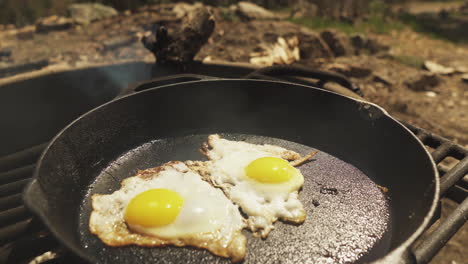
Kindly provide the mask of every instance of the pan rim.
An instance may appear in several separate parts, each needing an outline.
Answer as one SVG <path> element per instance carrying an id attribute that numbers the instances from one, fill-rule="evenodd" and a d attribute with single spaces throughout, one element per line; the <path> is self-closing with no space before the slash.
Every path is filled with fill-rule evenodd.
<path id="1" fill-rule="evenodd" d="M 22 196 L 25 205 L 32 213 L 36 215 L 39 219 L 48 229 L 55 238 L 66 247 L 81 258 L 91 263 L 95 263 L 96 259 L 88 254 L 84 253 L 81 247 L 77 247 L 62 238 L 59 231 L 54 228 L 45 214 L 37 205 L 30 195 L 34 188 L 37 188 L 37 180 L 39 176 L 39 170 L 42 166 L 43 159 L 48 151 L 54 144 L 68 129 L 89 115 L 113 103 L 130 97 L 160 89 L 180 85 L 204 82 L 223 82 L 228 81 L 233 82 L 256 82 L 281 84 L 319 90 L 322 92 L 333 94 L 353 101 L 362 104 L 372 106 L 379 110 L 382 114 L 389 118 L 411 135 L 412 137 L 424 151 L 432 167 L 434 178 L 434 185 L 435 191 L 431 206 L 428 211 L 419 227 L 404 241 L 398 246 L 379 259 L 370 262 L 375 264 L 394 263 L 398 262 L 414 241 L 421 235 L 428 225 L 435 212 L 440 194 L 440 184 L 439 173 L 436 165 L 429 152 L 420 139 L 414 133 L 388 113 L 384 108 L 374 103 L 362 100 L 317 87 L 283 81 L 258 80 L 254 79 L 241 79 L 218 78 L 214 79 L 210 79 L 190 81 L 179 83 L 164 85 L 143 90 L 119 97 L 94 108 L 81 115 L 71 122 L 53 137 L 38 159 L 31 181 L 27 184 L 23 191 Z"/>

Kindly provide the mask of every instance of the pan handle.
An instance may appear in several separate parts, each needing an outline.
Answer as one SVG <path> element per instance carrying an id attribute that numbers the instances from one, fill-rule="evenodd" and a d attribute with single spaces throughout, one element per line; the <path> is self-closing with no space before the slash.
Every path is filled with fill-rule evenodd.
<path id="1" fill-rule="evenodd" d="M 155 78 L 148 81 L 145 81 L 134 84 L 129 85 L 129 87 L 120 93 L 119 97 L 125 95 L 141 91 L 152 88 L 170 84 L 180 83 L 192 81 L 216 79 L 215 77 L 208 76 L 204 75 L 194 74 L 177 74 L 168 76 Z"/>
<path id="2" fill-rule="evenodd" d="M 317 85 L 323 87 L 324 83 L 333 82 L 339 84 L 348 89 L 359 96 L 363 96 L 363 94 L 359 87 L 352 82 L 345 76 L 337 73 L 324 71 L 313 69 L 298 65 L 277 65 L 273 66 L 265 67 L 248 74 L 245 78 L 258 78 L 262 79 L 279 80 L 276 78 L 270 76 L 293 76 L 311 78 L 319 80 Z"/>

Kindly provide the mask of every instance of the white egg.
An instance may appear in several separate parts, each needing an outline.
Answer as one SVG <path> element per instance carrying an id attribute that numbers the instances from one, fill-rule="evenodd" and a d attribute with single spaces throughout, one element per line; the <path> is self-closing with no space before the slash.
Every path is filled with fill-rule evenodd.
<path id="1" fill-rule="evenodd" d="M 240 233 L 245 226 L 245 222 L 240 213 L 237 206 L 227 199 L 221 190 L 213 187 L 207 182 L 202 180 L 199 174 L 191 170 L 183 162 L 171 162 L 158 167 L 138 172 L 136 176 L 125 179 L 120 189 L 109 195 L 93 195 L 92 200 L 93 210 L 89 221 L 90 231 L 95 234 L 106 244 L 112 246 L 119 246 L 131 244 L 146 246 L 157 246 L 168 245 L 183 246 L 188 245 L 207 249 L 217 255 L 230 258 L 235 261 L 244 258 L 246 250 L 246 237 Z M 137 195 L 150 189 L 166 189 L 178 193 L 183 199 L 183 204 L 175 220 L 167 225 L 156 227 L 145 227 L 126 224 L 124 216 L 126 207 L 131 200 Z"/>
<path id="2" fill-rule="evenodd" d="M 220 187 L 232 202 L 238 205 L 247 216 L 247 225 L 257 236 L 266 237 L 274 227 L 273 223 L 279 219 L 287 222 L 300 223 L 304 222 L 306 215 L 302 204 L 298 198 L 298 192 L 304 182 L 304 178 L 298 169 L 292 168 L 291 178 L 283 182 L 269 183 L 261 182 L 246 175 L 246 168 L 251 162 L 264 157 L 271 157 L 297 161 L 303 158 L 297 153 L 274 145 L 257 145 L 244 142 L 226 140 L 217 135 L 211 135 L 201 149 L 210 160 L 206 162 L 189 161 L 185 163 L 192 168 L 198 171 L 215 186 Z"/>

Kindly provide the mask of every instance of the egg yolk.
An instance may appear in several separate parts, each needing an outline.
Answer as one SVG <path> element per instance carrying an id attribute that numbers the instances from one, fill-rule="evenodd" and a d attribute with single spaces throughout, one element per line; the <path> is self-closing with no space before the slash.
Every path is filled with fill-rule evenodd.
<path id="1" fill-rule="evenodd" d="M 180 212 L 181 209 L 184 202 L 182 197 L 176 192 L 165 189 L 150 189 L 135 196 L 129 203 L 126 208 L 124 216 L 125 221 L 130 225 L 136 225 L 144 227 L 157 227 L 166 225 L 174 221 Z"/>
<path id="2" fill-rule="evenodd" d="M 280 158 L 272 157 L 264 157 L 255 160 L 250 163 L 246 168 L 246 175 L 252 179 L 262 183 L 278 183 L 287 181 L 291 179 L 296 172 L 295 168 L 291 166 L 288 162 Z"/>

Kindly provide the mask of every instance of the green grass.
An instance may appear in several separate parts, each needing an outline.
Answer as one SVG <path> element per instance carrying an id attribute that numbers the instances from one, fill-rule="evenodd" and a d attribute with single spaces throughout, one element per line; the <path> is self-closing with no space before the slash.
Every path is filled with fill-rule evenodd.
<path id="1" fill-rule="evenodd" d="M 370 31 L 375 33 L 384 34 L 389 32 L 392 30 L 400 30 L 405 27 L 400 21 L 393 19 L 389 7 L 384 1 L 380 0 L 374 0 L 369 3 L 369 15 L 367 19 L 357 25 L 363 27 L 366 31 Z"/>
<path id="2" fill-rule="evenodd" d="M 387 4 L 381 0 L 372 0 L 369 5 L 369 14 L 366 18 L 354 23 L 345 22 L 326 17 L 307 17 L 294 19 L 290 19 L 292 22 L 303 25 L 316 30 L 320 30 L 330 28 L 338 30 L 347 33 L 366 33 L 370 32 L 374 33 L 385 34 L 393 30 L 399 31 L 403 29 L 408 28 L 432 38 L 455 43 L 468 43 L 468 34 L 465 32 L 468 27 L 468 21 L 466 17 L 459 14 L 453 13 L 443 18 L 438 15 L 430 15 L 424 14 L 418 15 L 402 14 L 397 17 L 391 13 Z"/>
<path id="3" fill-rule="evenodd" d="M 402 14 L 397 17 L 393 17 L 380 4 L 372 8 L 369 16 L 365 19 L 352 23 L 342 21 L 327 17 L 306 17 L 289 19 L 291 22 L 305 26 L 315 30 L 331 29 L 335 29 L 348 34 L 355 33 L 371 33 L 386 34 L 393 30 L 398 31 L 408 28 L 432 38 L 454 43 L 468 43 L 468 34 L 465 33 L 468 26 L 468 21 L 466 18 L 456 14 L 451 14 L 446 18 L 441 18 L 436 15 L 420 15 Z"/>
<path id="4" fill-rule="evenodd" d="M 369 14 L 366 18 L 354 23 L 346 22 L 327 17 L 307 17 L 295 19 L 291 19 L 292 22 L 306 26 L 315 29 L 319 29 L 333 28 L 346 33 L 365 33 L 370 32 L 384 34 L 389 32 L 392 30 L 401 30 L 406 26 L 398 20 L 392 19 L 388 6 L 381 0 L 372 0 L 369 5 Z"/>
<path id="5" fill-rule="evenodd" d="M 407 26 L 401 22 L 401 21 L 388 18 L 379 16 L 370 16 L 368 20 L 361 23 L 361 27 L 363 27 L 366 31 L 370 31 L 375 33 L 384 34 L 388 33 L 393 30 L 399 31 L 405 28 Z"/>
<path id="6" fill-rule="evenodd" d="M 455 43 L 468 43 L 468 34 L 466 34 L 466 28 L 468 28 L 468 24 L 465 19 L 452 15 L 445 19 L 441 19 L 435 16 L 429 16 L 419 15 L 419 16 L 408 14 L 403 14 L 399 16 L 399 20 L 410 28 L 414 31 L 424 34 L 432 38 Z"/>
<path id="7" fill-rule="evenodd" d="M 230 22 L 237 21 L 240 19 L 228 8 L 221 8 L 221 10 L 220 14 L 223 19 L 223 20 L 228 21 L 232 21 Z"/>
<path id="8" fill-rule="evenodd" d="M 303 17 L 299 18 L 293 18 L 289 19 L 291 22 L 308 27 L 312 29 L 316 29 L 318 30 L 332 28 L 347 33 L 351 33 L 362 32 L 359 28 L 352 24 L 345 22 L 326 17 Z"/>
<path id="9" fill-rule="evenodd" d="M 366 20 L 354 23 L 349 23 L 326 17 L 312 17 L 294 18 L 290 19 L 291 22 L 305 26 L 314 29 L 319 30 L 332 28 L 348 34 L 357 33 L 367 33 L 369 32 L 383 34 L 390 32 L 392 30 L 402 30 L 406 26 L 399 21 L 394 21 L 388 20 L 382 17 L 376 16 L 371 16 Z"/>
<path id="10" fill-rule="evenodd" d="M 463 2 L 463 0 L 425 0 L 425 2 Z"/>

